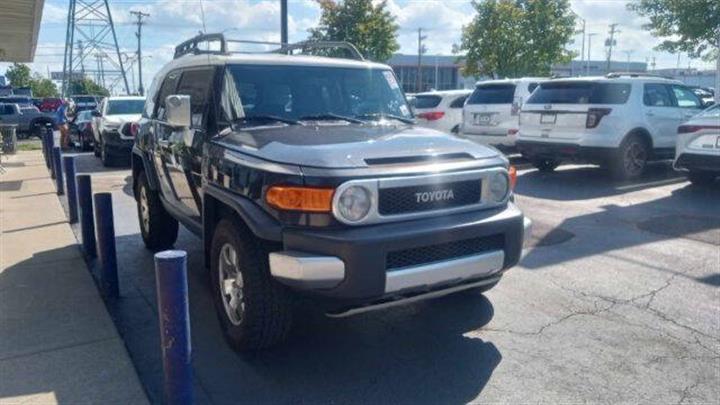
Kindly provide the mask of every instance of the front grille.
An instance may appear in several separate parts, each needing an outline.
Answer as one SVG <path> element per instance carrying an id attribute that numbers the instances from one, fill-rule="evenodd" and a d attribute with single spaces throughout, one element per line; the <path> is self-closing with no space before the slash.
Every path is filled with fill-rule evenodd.
<path id="1" fill-rule="evenodd" d="M 481 195 L 481 180 L 471 180 L 448 183 L 379 189 L 379 201 L 378 210 L 381 215 L 394 215 L 457 207 L 479 203 Z"/>
<path id="2" fill-rule="evenodd" d="M 391 271 L 414 266 L 429 264 L 437 262 L 465 257 L 496 250 L 500 250 L 504 248 L 504 238 L 502 234 L 487 236 L 439 244 L 389 252 L 386 257 L 386 267 L 387 271 Z"/>

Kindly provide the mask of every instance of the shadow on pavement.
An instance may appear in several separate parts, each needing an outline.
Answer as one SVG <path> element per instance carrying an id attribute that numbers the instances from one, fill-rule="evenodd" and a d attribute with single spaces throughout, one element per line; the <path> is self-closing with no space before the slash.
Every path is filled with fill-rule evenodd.
<path id="1" fill-rule="evenodd" d="M 607 171 L 599 167 L 589 166 L 584 166 L 573 168 L 563 168 L 551 173 L 543 173 L 535 169 L 518 175 L 518 181 L 515 193 L 520 195 L 549 200 L 566 201 L 581 200 L 612 196 L 628 192 L 641 190 L 662 185 L 668 185 L 687 181 L 684 174 L 673 170 L 668 163 L 655 163 L 648 166 L 645 173 L 638 179 L 630 181 L 619 181 L 612 179 Z"/>

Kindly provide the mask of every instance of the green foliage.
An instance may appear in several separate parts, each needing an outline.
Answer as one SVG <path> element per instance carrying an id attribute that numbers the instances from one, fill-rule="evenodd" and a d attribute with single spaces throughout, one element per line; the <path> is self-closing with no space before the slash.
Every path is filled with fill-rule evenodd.
<path id="1" fill-rule="evenodd" d="M 34 97 L 42 98 L 49 97 L 56 97 L 59 95 L 58 90 L 56 86 L 50 79 L 44 78 L 38 74 L 35 74 L 31 80 L 30 85 Z"/>
<path id="2" fill-rule="evenodd" d="M 31 85 L 31 73 L 30 69 L 27 65 L 19 63 L 15 63 L 10 67 L 8 68 L 5 74 L 10 83 L 14 87 L 27 87 Z"/>
<path id="3" fill-rule="evenodd" d="M 565 63 L 571 60 L 573 54 L 564 49 L 573 36 L 575 24 L 575 17 L 570 8 L 569 0 L 487 0 L 472 2 L 477 14 L 471 23 L 463 29 L 461 44 L 455 49 L 466 52 L 464 73 L 470 75 L 487 75 L 495 77 L 515 77 L 539 75 L 549 75 L 553 63 Z"/>
<path id="4" fill-rule="evenodd" d="M 69 95 L 94 95 L 109 96 L 110 94 L 108 90 L 94 82 L 91 78 L 85 78 L 81 80 L 75 80 L 70 83 L 69 88 Z"/>
<path id="5" fill-rule="evenodd" d="M 395 22 L 395 17 L 386 9 L 387 5 L 385 0 L 374 5 L 372 0 L 347 0 L 340 2 L 328 0 L 318 0 L 322 13 L 318 27 L 309 30 L 311 40 L 346 41 L 354 44 L 364 56 L 369 59 L 383 62 L 387 60 L 400 48 L 396 38 L 396 34 L 399 27 Z"/>
<path id="6" fill-rule="evenodd" d="M 707 59 L 713 57 L 713 51 L 717 52 L 717 38 L 720 33 L 720 1 L 716 0 L 637 0 L 627 5 L 629 9 L 636 12 L 641 16 L 649 18 L 650 22 L 643 27 L 651 32 L 656 37 L 667 38 L 655 49 L 674 53 L 684 52 L 693 57 L 703 57 Z"/>

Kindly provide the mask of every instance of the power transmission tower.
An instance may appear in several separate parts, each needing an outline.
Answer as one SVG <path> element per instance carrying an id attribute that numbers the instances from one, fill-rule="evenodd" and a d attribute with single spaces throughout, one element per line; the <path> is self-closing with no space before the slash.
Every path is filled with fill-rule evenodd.
<path id="1" fill-rule="evenodd" d="M 422 55 L 426 52 L 427 48 L 423 45 L 423 41 L 428 37 L 423 35 L 422 34 L 422 28 L 418 28 L 418 56 L 417 67 L 416 88 L 416 92 L 422 92 Z"/>
<path id="2" fill-rule="evenodd" d="M 144 25 L 143 18 L 151 16 L 150 14 L 139 11 L 130 11 L 131 14 L 136 16 L 137 20 L 135 24 L 137 25 L 138 29 L 136 33 L 137 41 L 137 51 L 138 73 L 138 90 L 140 95 L 144 95 L 144 90 L 142 76 L 142 55 L 141 48 L 142 26 Z"/>
<path id="3" fill-rule="evenodd" d="M 112 87 L 123 81 L 125 93 L 129 93 L 129 89 L 125 71 L 118 47 L 117 38 L 109 6 L 107 0 L 69 0 L 63 69 L 62 95 L 66 96 L 70 90 L 70 83 L 81 75 L 88 74 L 93 75 L 101 80 L 113 78 Z M 90 54 L 98 58 L 97 69 L 87 69 L 89 65 L 85 64 L 85 60 Z M 110 66 L 105 66 L 104 61 Z M 78 51 L 74 52 L 77 46 Z"/>
<path id="4" fill-rule="evenodd" d="M 616 33 L 620 33 L 621 32 L 615 28 L 620 24 L 615 23 L 609 25 L 610 27 L 609 39 L 606 41 L 606 45 L 608 48 L 607 58 L 606 73 L 610 73 L 612 53 L 613 46 L 616 44 L 614 37 Z"/>

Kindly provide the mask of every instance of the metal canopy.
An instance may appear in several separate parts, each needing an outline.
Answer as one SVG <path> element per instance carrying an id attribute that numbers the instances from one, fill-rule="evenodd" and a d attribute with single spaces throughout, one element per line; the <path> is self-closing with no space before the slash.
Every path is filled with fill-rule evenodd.
<path id="1" fill-rule="evenodd" d="M 34 58 L 37 45 L 39 30 L 44 2 L 44 0 L 2 0 L 0 3 L 0 61 L 7 62 L 32 62 Z"/>

